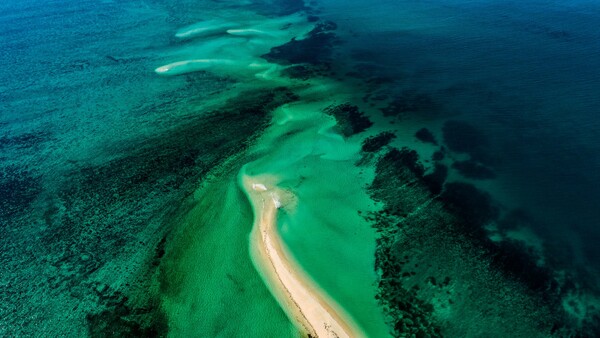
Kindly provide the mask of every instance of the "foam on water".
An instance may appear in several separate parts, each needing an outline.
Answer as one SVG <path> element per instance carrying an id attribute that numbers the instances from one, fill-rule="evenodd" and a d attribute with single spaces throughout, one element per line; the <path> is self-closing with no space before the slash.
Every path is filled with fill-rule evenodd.
<path id="1" fill-rule="evenodd" d="M 233 28 L 239 25 L 238 23 L 232 21 L 216 20 L 212 20 L 208 21 L 205 21 L 183 28 L 176 33 L 175 36 L 180 39 L 189 39 L 199 37 L 204 37 L 209 36 L 215 34 L 223 34 L 223 32 Z"/>

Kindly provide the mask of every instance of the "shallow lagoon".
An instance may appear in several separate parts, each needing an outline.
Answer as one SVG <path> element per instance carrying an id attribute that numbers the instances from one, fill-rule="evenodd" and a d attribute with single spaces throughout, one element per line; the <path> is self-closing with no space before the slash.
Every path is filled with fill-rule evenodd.
<path id="1" fill-rule="evenodd" d="M 366 6 L 360 2 L 323 1 L 305 8 L 300 2 L 252 2 L 233 4 L 206 2 L 80 2 L 76 5 L 57 1 L 42 7 L 33 2 L 5 3 L 0 21 L 4 38 L 1 98 L 2 228 L 2 307 L 7 335 L 39 333 L 105 336 L 109 330 L 136 335 L 159 335 L 168 330 L 172 336 L 297 335 L 296 330 L 264 284 L 247 254 L 252 212 L 236 181 L 240 170 L 279 177 L 279 185 L 297 196 L 297 205 L 279 216 L 282 238 L 304 270 L 373 337 L 396 330 L 421 334 L 425 328 L 455 336 L 497 333 L 508 327 L 529 336 L 594 332 L 598 311 L 597 231 L 597 132 L 598 8 L 593 3 L 539 3 L 387 2 Z M 374 183 L 389 147 L 415 149 L 426 178 L 422 178 L 411 154 L 401 152 L 395 189 L 389 194 Z M 335 116 L 330 107 L 349 102 L 375 124 L 353 136 L 346 125 L 353 115 Z M 370 154 L 361 151 L 364 139 L 384 131 L 393 131 L 396 137 Z M 448 221 L 450 231 L 437 227 L 432 217 L 448 220 L 448 210 L 463 218 L 486 220 L 474 228 Z M 380 304 L 391 284 L 402 291 L 402 301 Z M 426 191 L 443 180 L 473 184 L 446 185 L 441 196 Z M 414 137 L 424 127 L 432 133 L 426 138 Z M 335 22 L 315 26 L 316 16 Z M 307 63 L 297 68 L 288 61 L 304 59 Z M 392 262 L 393 277 L 389 278 L 387 262 Z M 502 298 L 495 297 L 491 290 L 502 290 Z M 490 213 L 471 213 L 481 207 Z"/>

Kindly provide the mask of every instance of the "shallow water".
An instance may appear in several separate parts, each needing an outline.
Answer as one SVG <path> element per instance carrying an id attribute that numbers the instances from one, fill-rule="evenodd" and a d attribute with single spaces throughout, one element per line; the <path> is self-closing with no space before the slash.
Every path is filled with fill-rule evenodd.
<path id="1" fill-rule="evenodd" d="M 176 235 L 163 264 L 163 277 L 166 282 L 164 308 L 169 318 L 169 334 L 173 336 L 200 336 L 221 337 L 244 336 L 268 336 L 289 337 L 298 336 L 294 326 L 287 318 L 267 289 L 249 259 L 249 235 L 253 220 L 253 215 L 248 202 L 236 183 L 236 172 L 224 173 L 223 178 L 210 182 L 209 186 L 197 193 L 195 197 L 199 202 L 189 213 L 179 226 L 181 232 Z"/>
<path id="2" fill-rule="evenodd" d="M 195 47 L 194 41 L 179 42 L 175 35 L 178 30 L 205 19 L 211 3 L 201 6 L 195 1 L 154 2 L 150 1 L 56 2 L 46 3 L 10 1 L 2 3 L 0 57 L 5 67 L 1 67 L 0 165 L 2 169 L 0 179 L 2 242 L 1 292 L 3 320 L 0 335 L 37 335 L 41 332 L 53 336 L 106 336 L 108 330 L 124 335 L 152 335 L 165 330 L 168 320 L 162 313 L 159 263 L 167 247 L 167 235 L 195 204 L 191 196 L 210 171 L 232 155 L 238 153 L 255 130 L 247 126 L 258 123 L 230 116 L 232 110 L 218 112 L 231 96 L 235 97 L 240 91 L 218 93 L 231 87 L 236 81 L 225 74 L 197 73 L 168 78 L 155 74 L 154 69 L 180 57 Z M 273 319 L 282 336 L 293 335 L 292 326 L 258 280 L 253 268 L 248 264 L 240 279 L 258 282 L 256 298 L 265 299 L 264 317 Z M 211 309 L 219 309 L 219 298 L 214 298 Z M 258 333 L 272 329 L 268 321 Z"/>
<path id="3" fill-rule="evenodd" d="M 297 102 L 284 106 L 275 112 L 275 126 L 259 140 L 259 159 L 248 164 L 246 172 L 251 175 L 269 174 L 278 178 L 277 186 L 293 193 L 296 201 L 278 217 L 278 223 L 283 241 L 306 272 L 338 303 L 344 308 L 368 336 L 386 336 L 388 331 L 381 312 L 375 300 L 375 285 L 374 256 L 375 234 L 360 214 L 373 209 L 374 205 L 365 193 L 364 187 L 371 176 L 353 165 L 358 159 L 359 142 L 343 139 L 340 135 L 329 130 L 334 124 L 332 118 L 320 112 L 327 106 L 328 100 L 317 104 Z M 343 88 L 326 86 L 318 92 L 322 97 L 343 99 Z"/>
<path id="4" fill-rule="evenodd" d="M 120 335 L 206 337 L 257 336 L 298 337 L 297 330 L 270 292 L 249 257 L 249 237 L 254 215 L 238 183 L 239 172 L 277 177 L 277 186 L 295 196 L 294 205 L 284 206 L 277 220 L 283 241 L 305 272 L 354 319 L 369 336 L 382 337 L 398 331 L 466 336 L 520 334 L 526 336 L 590 335 L 595 332 L 600 314 L 598 243 L 599 165 L 600 9 L 594 2 L 550 2 L 380 1 L 375 4 L 358 1 L 246 1 L 231 3 L 204 1 L 80 1 L 76 3 L 57 0 L 41 4 L 37 1 L 4 1 L 0 10 L 0 146 L 0 224 L 1 230 L 0 335 L 105 336 L 112 331 Z M 391 147 L 415 149 L 419 165 L 391 163 L 391 174 L 379 168 Z M 448 170 L 448 183 L 428 192 L 418 172 L 422 163 L 425 175 L 442 166 Z M 366 137 L 391 130 L 396 137 L 370 154 L 360 150 Z M 334 106 L 348 102 L 372 121 L 373 126 L 352 115 L 336 116 Z M 378 187 L 381 176 L 399 186 Z M 474 230 L 455 220 L 467 215 L 466 223 L 477 223 Z M 401 293 L 389 296 L 384 286 L 391 284 Z M 391 276 L 383 262 L 393 262 Z"/>

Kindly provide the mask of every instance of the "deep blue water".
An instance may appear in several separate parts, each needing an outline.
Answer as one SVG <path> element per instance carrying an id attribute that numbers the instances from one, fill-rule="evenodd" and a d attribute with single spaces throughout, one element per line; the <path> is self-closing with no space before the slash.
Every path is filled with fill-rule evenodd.
<path id="1" fill-rule="evenodd" d="M 559 256 L 562 263 L 584 269 L 594 267 L 595 282 L 600 264 L 600 94 L 600 7 L 596 2 L 552 1 L 381 1 L 374 4 L 357 1 L 345 2 L 325 1 L 328 17 L 353 34 L 345 46 L 358 60 L 377 64 L 379 74 L 395 77 L 396 93 L 411 91 L 428 96 L 435 104 L 436 112 L 427 111 L 421 114 L 423 126 L 428 126 L 442 138 L 438 120 L 458 120 L 467 122 L 484 133 L 490 145 L 486 147 L 497 176 L 496 183 L 478 182 L 500 200 L 506 209 L 519 208 L 527 213 L 529 226 L 546 242 L 550 256 Z"/>

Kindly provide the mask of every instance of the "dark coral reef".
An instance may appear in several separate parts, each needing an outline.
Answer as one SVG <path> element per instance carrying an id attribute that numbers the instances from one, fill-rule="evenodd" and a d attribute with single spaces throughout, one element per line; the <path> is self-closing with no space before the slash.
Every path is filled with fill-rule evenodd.
<path id="1" fill-rule="evenodd" d="M 336 119 L 338 128 L 342 134 L 347 137 L 363 132 L 373 124 L 365 114 L 360 111 L 358 107 L 345 102 L 344 104 L 328 106 L 324 112 L 332 116 Z"/>
<path id="2" fill-rule="evenodd" d="M 270 110 L 296 98 L 286 87 L 242 93 L 216 110 L 183 119 L 151 138 L 115 149 L 111 159 L 73 169 L 53 188 L 42 187 L 43 182 L 34 171 L 23 168 L 9 167 L 0 175 L 1 213 L 2 227 L 12 229 L 2 235 L 0 262 L 6 283 L 0 286 L 0 303 L 17 315 L 7 318 L 8 324 L 27 332 L 36 325 L 35 309 L 19 308 L 32 299 L 51 297 L 59 304 L 74 304 L 69 318 L 87 323 L 88 335 L 95 337 L 165 336 L 166 324 L 156 297 L 159 289 L 157 268 L 164 253 L 165 238 L 178 216 L 192 206 L 188 198 L 200 182 L 231 156 L 244 151 L 248 145 L 271 121 Z M 35 279 L 37 287 L 33 288 L 23 278 Z M 60 332 L 51 331 L 48 335 L 63 336 Z"/>
<path id="3" fill-rule="evenodd" d="M 299 39 L 295 38 L 283 45 L 271 48 L 270 52 L 261 56 L 269 62 L 285 65 L 307 63 L 305 64 L 317 65 L 329 63 L 332 59 L 333 47 L 341 42 L 334 32 L 338 28 L 335 23 L 328 21 L 322 21 L 315 24 L 315 28 L 308 33 L 305 37 Z"/>
<path id="4" fill-rule="evenodd" d="M 369 189 L 372 198 L 382 203 L 382 210 L 367 216 L 379 233 L 376 251 L 376 268 L 380 275 L 378 298 L 389 315 L 392 332 L 396 337 L 423 337 L 484 335 L 499 336 L 510 333 L 519 336 L 551 335 L 560 331 L 564 324 L 560 313 L 555 310 L 559 294 L 551 274 L 536 265 L 532 255 L 508 242 L 494 243 L 488 237 L 484 226 L 498 220 L 500 212 L 490 195 L 470 184 L 459 182 L 445 183 L 448 168 L 438 163 L 428 175 L 415 151 L 405 148 L 387 150 L 379 154 L 376 164 L 376 175 Z M 532 270 L 537 276 L 531 276 Z"/>
<path id="5" fill-rule="evenodd" d="M 423 93 L 419 93 L 413 90 L 403 92 L 392 100 L 385 108 L 381 109 L 383 114 L 386 116 L 394 116 L 401 119 L 405 118 L 413 114 L 419 113 L 420 114 L 435 114 L 439 109 L 438 104 L 434 101 L 430 95 Z"/>
<path id="6" fill-rule="evenodd" d="M 433 134 L 429 129 L 425 128 L 421 128 L 415 133 L 415 137 L 421 141 L 425 143 L 430 143 L 436 145 L 437 145 L 437 142 L 434 135 Z"/>
<path id="7" fill-rule="evenodd" d="M 369 137 L 364 140 L 362 144 L 361 151 L 370 153 L 379 151 L 382 148 L 390 143 L 396 137 L 394 133 L 390 132 L 383 132 L 373 136 Z"/>

